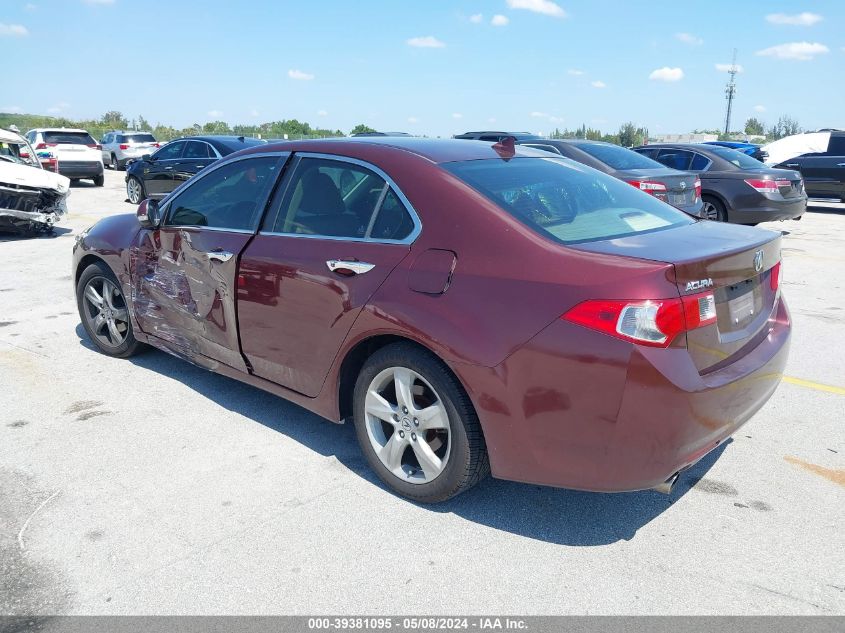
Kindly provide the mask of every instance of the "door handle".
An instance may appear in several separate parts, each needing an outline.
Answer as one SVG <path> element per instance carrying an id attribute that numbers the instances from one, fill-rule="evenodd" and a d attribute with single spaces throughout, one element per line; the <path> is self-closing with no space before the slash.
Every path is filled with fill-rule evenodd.
<path id="1" fill-rule="evenodd" d="M 376 265 L 369 263 L 350 260 L 327 260 L 326 264 L 329 270 L 341 274 L 346 274 L 350 275 L 363 274 L 373 269 Z"/>
<path id="2" fill-rule="evenodd" d="M 220 250 L 215 250 L 206 253 L 207 258 L 212 261 L 217 261 L 222 263 L 227 262 L 233 257 L 233 253 L 228 251 Z"/>
<path id="3" fill-rule="evenodd" d="M 798 168 L 800 164 L 796 163 L 788 163 L 787 162 L 786 167 L 793 168 Z"/>
<path id="4" fill-rule="evenodd" d="M 845 162 L 842 162 L 837 164 L 837 167 L 845 167 Z"/>
<path id="5" fill-rule="evenodd" d="M 165 167 L 165 170 L 173 170 L 173 167 L 167 166 L 169 167 Z"/>
<path id="6" fill-rule="evenodd" d="M 198 169 L 200 169 L 204 168 L 205 165 L 196 165 L 194 166 Z"/>

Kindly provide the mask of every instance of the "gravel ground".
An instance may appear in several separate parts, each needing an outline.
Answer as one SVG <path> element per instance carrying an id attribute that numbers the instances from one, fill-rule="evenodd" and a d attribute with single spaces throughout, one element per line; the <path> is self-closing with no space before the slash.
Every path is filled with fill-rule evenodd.
<path id="1" fill-rule="evenodd" d="M 0 614 L 482 614 L 845 614 L 845 296 L 844 205 L 814 204 L 802 221 L 769 225 L 784 232 L 784 290 L 794 317 L 794 338 L 785 380 L 768 404 L 731 441 L 683 477 L 670 497 L 653 492 L 607 495 L 583 493 L 491 480 L 445 505 L 422 508 L 391 495 L 371 476 L 357 448 L 351 426 L 335 426 L 285 401 L 152 350 L 127 362 L 95 353 L 79 325 L 69 268 L 73 236 L 105 215 L 134 211 L 125 200 L 122 173 L 107 172 L 104 189 L 83 183 L 71 190 L 70 215 L 53 238 L 0 240 Z"/>

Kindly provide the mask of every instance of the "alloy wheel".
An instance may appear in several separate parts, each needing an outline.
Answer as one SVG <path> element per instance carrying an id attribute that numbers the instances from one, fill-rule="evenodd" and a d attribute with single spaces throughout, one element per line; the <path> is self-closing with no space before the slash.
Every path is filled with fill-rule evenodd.
<path id="1" fill-rule="evenodd" d="M 719 219 L 718 214 L 719 216 L 716 206 L 709 202 L 703 202 L 703 217 L 710 220 L 716 221 Z"/>
<path id="2" fill-rule="evenodd" d="M 382 464 L 395 476 L 403 481 L 416 484 L 430 483 L 443 472 L 448 461 L 451 447 L 451 429 L 448 414 L 444 403 L 428 381 L 415 371 L 404 367 L 390 367 L 376 375 L 367 390 L 364 404 L 366 429 L 369 441 Z"/>
<path id="3" fill-rule="evenodd" d="M 129 329 L 129 321 L 128 310 L 122 294 L 114 282 L 100 276 L 92 278 L 86 285 L 83 294 L 83 312 L 90 330 L 99 343 L 107 347 L 116 348 L 125 342 Z"/>
<path id="4" fill-rule="evenodd" d="M 127 181 L 127 191 L 128 197 L 131 203 L 135 204 L 139 204 L 142 198 L 142 194 L 140 182 L 136 178 L 132 177 Z"/>

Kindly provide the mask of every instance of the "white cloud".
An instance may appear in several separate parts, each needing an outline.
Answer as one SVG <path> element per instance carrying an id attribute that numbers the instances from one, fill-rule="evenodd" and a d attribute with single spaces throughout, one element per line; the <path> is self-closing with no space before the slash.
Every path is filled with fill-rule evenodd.
<path id="1" fill-rule="evenodd" d="M 307 73 L 297 69 L 291 69 L 288 71 L 288 75 L 291 79 L 298 80 L 313 80 L 316 76 L 313 74 Z"/>
<path id="2" fill-rule="evenodd" d="M 15 114 L 19 114 L 23 113 L 23 109 L 19 106 L 13 105 L 4 106 L 0 107 L 0 112 Z"/>
<path id="3" fill-rule="evenodd" d="M 570 69 L 566 72 L 570 75 L 575 76 L 581 76 L 585 74 L 585 71 L 577 69 Z"/>
<path id="4" fill-rule="evenodd" d="M 463 115 L 460 113 L 454 113 L 450 116 L 455 119 L 459 119 L 463 118 Z"/>
<path id="5" fill-rule="evenodd" d="M 530 116 L 536 118 L 548 118 L 549 115 L 544 112 L 534 111 L 530 113 Z"/>
<path id="6" fill-rule="evenodd" d="M 781 13 L 770 14 L 766 16 L 766 21 L 773 24 L 780 25 L 807 26 L 811 26 L 823 20 L 822 16 L 817 14 L 806 12 L 792 15 Z"/>
<path id="7" fill-rule="evenodd" d="M 564 121 L 565 120 L 561 117 L 553 116 L 549 116 L 549 118 L 550 122 L 555 123 L 560 123 Z"/>
<path id="8" fill-rule="evenodd" d="M 675 38 L 680 41 L 686 44 L 693 46 L 698 46 L 704 43 L 702 38 L 689 33 L 681 32 L 675 34 Z"/>
<path id="9" fill-rule="evenodd" d="M 662 67 L 653 71 L 649 76 L 649 79 L 654 80 L 668 82 L 676 82 L 681 80 L 684 76 L 683 70 L 679 68 Z"/>
<path id="10" fill-rule="evenodd" d="M 715 66 L 716 70 L 722 72 L 728 72 L 732 69 L 732 64 L 726 63 L 716 63 Z M 736 63 L 736 68 L 738 73 L 744 72 L 744 67 Z"/>
<path id="11" fill-rule="evenodd" d="M 212 119 L 219 119 L 223 116 L 223 112 L 219 110 L 214 109 L 207 112 L 207 116 Z"/>
<path id="12" fill-rule="evenodd" d="M 15 37 L 23 37 L 28 35 L 29 33 L 28 29 L 24 26 L 19 24 L 10 24 L 0 23 L 0 37 L 4 36 Z"/>
<path id="13" fill-rule="evenodd" d="M 753 109 L 754 109 L 755 112 L 762 113 L 766 111 L 766 107 L 762 105 L 755 105 Z"/>
<path id="14" fill-rule="evenodd" d="M 469 21 L 476 24 L 483 22 L 483 14 L 479 13 L 478 14 L 474 14 L 470 16 Z"/>
<path id="15" fill-rule="evenodd" d="M 591 82 L 591 84 L 593 87 L 601 89 L 606 87 L 605 83 L 599 80 L 596 80 Z"/>
<path id="16" fill-rule="evenodd" d="M 422 37 L 414 37 L 407 40 L 408 45 L 413 47 L 428 48 L 442 48 L 446 46 L 445 43 L 433 36 L 426 36 Z"/>
<path id="17" fill-rule="evenodd" d="M 508 6 L 512 9 L 521 9 L 554 17 L 561 18 L 565 18 L 567 14 L 558 4 L 550 0 L 507 0 Z"/>
<path id="18" fill-rule="evenodd" d="M 492 17 L 491 21 L 491 25 L 496 26 L 505 26 L 509 23 L 509 19 L 505 16 L 500 14 L 497 14 Z"/>
<path id="19" fill-rule="evenodd" d="M 318 116 L 323 117 L 328 116 L 328 112 L 324 109 L 322 109 L 317 112 L 317 114 Z"/>
<path id="20" fill-rule="evenodd" d="M 407 118 L 408 123 L 413 124 L 415 124 L 419 122 L 419 120 L 418 118 L 414 116 L 411 116 Z"/>
<path id="21" fill-rule="evenodd" d="M 770 47 L 756 52 L 756 55 L 773 57 L 777 59 L 785 59 L 807 61 L 812 60 L 816 55 L 828 53 L 829 51 L 828 47 L 820 43 L 798 42 L 792 42 Z"/>
<path id="22" fill-rule="evenodd" d="M 24 5 L 24 9 L 27 11 L 34 11 L 38 8 L 36 4 L 32 3 L 28 3 Z"/>
<path id="23" fill-rule="evenodd" d="M 491 117 L 487 119 L 488 123 L 494 123 L 496 122 L 496 118 L 495 117 Z"/>

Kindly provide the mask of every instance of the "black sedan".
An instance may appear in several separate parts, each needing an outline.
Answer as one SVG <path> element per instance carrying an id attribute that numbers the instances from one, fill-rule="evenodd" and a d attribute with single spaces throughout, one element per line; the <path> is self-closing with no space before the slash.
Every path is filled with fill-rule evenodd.
<path id="1" fill-rule="evenodd" d="M 633 148 L 637 152 L 654 159 L 671 168 L 691 171 L 699 175 L 702 185 L 702 197 L 705 207 L 705 215 L 727 222 L 752 225 L 762 222 L 792 219 L 800 219 L 806 209 L 807 199 L 801 175 L 795 171 L 770 168 L 746 154 L 724 147 L 700 144 L 656 144 Z"/>
<path id="2" fill-rule="evenodd" d="M 220 158 L 245 148 L 267 142 L 262 140 L 244 137 L 228 136 L 198 136 L 172 140 L 151 155 L 144 155 L 141 159 L 128 164 L 125 177 L 128 201 L 137 205 L 145 198 L 162 198 L 200 171 Z"/>
<path id="3" fill-rule="evenodd" d="M 696 217 L 707 217 L 701 198 L 701 183 L 696 175 L 669 168 L 629 149 L 612 144 L 598 141 L 574 139 L 516 139 L 518 144 L 559 154 L 618 178 Z"/>

